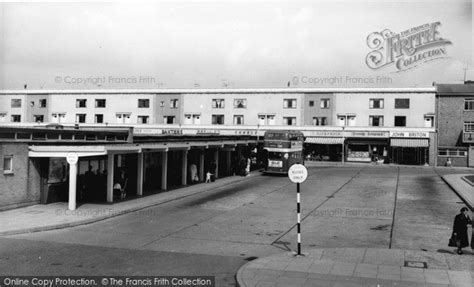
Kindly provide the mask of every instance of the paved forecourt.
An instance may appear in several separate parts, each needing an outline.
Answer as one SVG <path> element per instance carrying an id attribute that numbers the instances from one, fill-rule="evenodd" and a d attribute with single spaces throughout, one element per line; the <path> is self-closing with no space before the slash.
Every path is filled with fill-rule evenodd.
<path id="1" fill-rule="evenodd" d="M 303 251 L 304 256 L 298 256 L 292 252 L 287 252 L 254 260 L 241 267 L 236 275 L 239 286 L 319 286 L 453 286 L 474 286 L 473 260 L 472 256 L 459 256 L 446 253 L 445 254 L 430 252 L 395 249 L 345 248 L 330 248 L 326 249 L 311 249 Z"/>

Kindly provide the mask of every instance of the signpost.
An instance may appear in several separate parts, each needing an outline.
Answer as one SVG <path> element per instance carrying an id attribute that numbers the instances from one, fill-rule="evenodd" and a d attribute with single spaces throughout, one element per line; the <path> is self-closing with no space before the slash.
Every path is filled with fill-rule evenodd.
<path id="1" fill-rule="evenodd" d="M 300 164 L 295 164 L 290 167 L 290 168 L 288 172 L 288 176 L 289 178 L 292 182 L 297 184 L 297 255 L 302 255 L 301 252 L 301 222 L 300 195 L 300 183 L 304 182 L 306 180 L 307 176 L 307 170 L 305 166 Z"/>

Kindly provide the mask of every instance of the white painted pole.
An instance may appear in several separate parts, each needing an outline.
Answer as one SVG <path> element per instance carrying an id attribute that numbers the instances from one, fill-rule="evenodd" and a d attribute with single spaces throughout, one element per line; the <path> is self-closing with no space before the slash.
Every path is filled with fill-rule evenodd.
<path id="1" fill-rule="evenodd" d="M 75 210 L 76 208 L 76 191 L 77 171 L 77 162 L 69 165 L 69 192 L 68 209 L 71 210 Z"/>

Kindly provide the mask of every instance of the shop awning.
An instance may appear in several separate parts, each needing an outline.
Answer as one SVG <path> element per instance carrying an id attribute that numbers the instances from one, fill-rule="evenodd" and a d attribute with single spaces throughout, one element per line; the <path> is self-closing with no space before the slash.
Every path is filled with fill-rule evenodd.
<path id="1" fill-rule="evenodd" d="M 396 138 L 392 138 L 390 142 L 391 147 L 392 146 L 399 147 L 429 147 L 429 143 L 428 139 L 406 139 Z"/>
<path id="2" fill-rule="evenodd" d="M 305 143 L 322 144 L 342 144 L 344 141 L 344 139 L 342 138 L 328 137 L 306 137 L 305 142 Z"/>

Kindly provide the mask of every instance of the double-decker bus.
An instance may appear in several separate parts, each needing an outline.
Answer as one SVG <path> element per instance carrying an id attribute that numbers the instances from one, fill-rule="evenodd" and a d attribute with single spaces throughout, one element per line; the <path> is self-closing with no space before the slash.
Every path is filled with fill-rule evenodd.
<path id="1" fill-rule="evenodd" d="M 265 132 L 264 139 L 264 148 L 267 152 L 267 156 L 268 158 L 265 170 L 266 173 L 287 173 L 292 164 L 299 163 L 303 164 L 303 146 L 304 138 L 303 133 L 299 131 L 279 130 L 269 130 Z"/>

